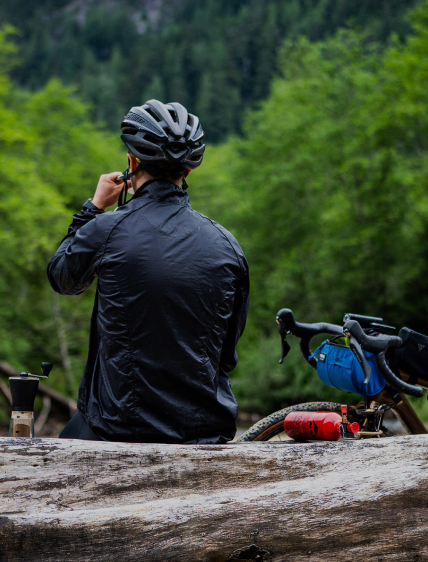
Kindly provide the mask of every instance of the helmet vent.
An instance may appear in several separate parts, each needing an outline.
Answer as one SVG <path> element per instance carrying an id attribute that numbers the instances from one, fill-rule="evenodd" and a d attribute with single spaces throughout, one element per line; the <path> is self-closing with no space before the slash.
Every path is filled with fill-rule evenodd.
<path id="1" fill-rule="evenodd" d="M 158 139 L 155 137 L 151 135 L 146 133 L 144 136 L 144 139 L 151 143 L 156 144 L 158 143 Z"/>
<path id="2" fill-rule="evenodd" d="M 146 112 L 150 115 L 158 122 L 162 121 L 161 120 L 158 115 L 154 112 L 150 106 L 146 107 L 148 108 L 144 107 L 144 108 Z"/>
<path id="3" fill-rule="evenodd" d="M 136 145 L 135 148 L 141 156 L 142 155 L 150 157 L 153 157 L 157 155 L 156 151 L 140 145 Z"/>
<path id="4" fill-rule="evenodd" d="M 178 102 L 164 104 L 155 99 L 151 99 L 141 106 L 131 108 L 121 125 L 122 131 L 121 138 L 133 155 L 145 163 L 152 163 L 157 166 L 161 163 L 165 164 L 165 169 L 177 166 L 184 169 L 195 169 L 201 164 L 205 148 L 203 140 L 204 133 L 197 117 L 191 114 Z"/>
<path id="5" fill-rule="evenodd" d="M 203 130 L 200 124 L 199 125 L 196 132 L 194 136 L 194 138 L 198 139 L 198 137 L 202 136 L 204 134 L 203 131 Z"/>
<path id="6" fill-rule="evenodd" d="M 150 130 L 155 133 L 157 133 L 157 132 L 154 126 L 152 125 L 145 119 L 136 113 L 130 112 L 126 117 L 125 119 L 128 120 L 136 122 L 142 125 L 146 128 Z"/>
<path id="7" fill-rule="evenodd" d="M 129 126 L 127 127 L 122 127 L 122 133 L 125 134 L 131 135 L 135 135 L 138 133 L 138 129 L 134 126 Z"/>

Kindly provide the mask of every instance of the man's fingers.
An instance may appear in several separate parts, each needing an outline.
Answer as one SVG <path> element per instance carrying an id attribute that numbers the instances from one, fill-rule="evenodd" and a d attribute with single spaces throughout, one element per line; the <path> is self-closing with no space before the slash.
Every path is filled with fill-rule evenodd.
<path id="1" fill-rule="evenodd" d="M 102 175 L 100 179 L 101 180 L 102 180 L 110 182 L 117 182 L 117 178 L 122 175 L 122 172 L 113 172 L 111 173 Z"/>
<path id="2" fill-rule="evenodd" d="M 123 186 L 123 179 L 118 180 L 117 178 L 115 181 L 116 185 L 117 185 L 121 184 L 119 185 Z M 131 180 L 127 180 L 127 184 L 129 188 L 130 186 L 131 188 L 132 184 Z"/>
<path id="3" fill-rule="evenodd" d="M 123 175 L 123 173 L 121 172 L 113 172 L 111 173 L 102 175 L 100 179 L 103 179 L 108 181 L 112 181 L 117 184 L 118 182 L 123 183 L 123 179 L 118 180 L 119 177 Z M 127 180 L 127 181 L 129 188 L 132 184 L 131 185 L 131 180 Z"/>

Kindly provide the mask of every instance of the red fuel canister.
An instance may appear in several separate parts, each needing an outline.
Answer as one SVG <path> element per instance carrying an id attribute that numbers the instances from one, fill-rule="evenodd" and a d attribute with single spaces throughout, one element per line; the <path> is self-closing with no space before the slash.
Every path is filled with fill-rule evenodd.
<path id="1" fill-rule="evenodd" d="M 333 412 L 301 412 L 295 411 L 287 415 L 284 421 L 284 431 L 290 438 L 301 441 L 308 440 L 323 440 L 334 441 L 339 440 L 342 436 L 340 428 L 342 421 L 342 416 Z M 356 422 L 347 424 L 347 431 L 351 433 L 357 433 L 359 430 L 359 426 Z"/>

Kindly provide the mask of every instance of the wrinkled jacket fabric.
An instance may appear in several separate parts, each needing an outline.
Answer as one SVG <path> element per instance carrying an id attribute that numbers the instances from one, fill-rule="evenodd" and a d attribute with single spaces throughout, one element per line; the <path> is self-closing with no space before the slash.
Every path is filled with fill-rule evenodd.
<path id="1" fill-rule="evenodd" d="M 192 209 L 186 192 L 168 180 L 153 180 L 140 187 L 130 202 L 111 212 L 84 211 L 74 217 L 68 233 L 48 266 L 48 276 L 53 290 L 65 295 L 74 295 L 85 291 L 98 276 L 98 286 L 91 326 L 88 358 L 79 390 L 78 407 L 93 431 L 103 439 L 116 441 L 182 443 L 221 443 L 233 439 L 236 429 L 237 406 L 227 373 L 233 370 L 237 363 L 236 344 L 244 329 L 249 301 L 249 274 L 246 259 L 236 239 L 223 227 Z"/>

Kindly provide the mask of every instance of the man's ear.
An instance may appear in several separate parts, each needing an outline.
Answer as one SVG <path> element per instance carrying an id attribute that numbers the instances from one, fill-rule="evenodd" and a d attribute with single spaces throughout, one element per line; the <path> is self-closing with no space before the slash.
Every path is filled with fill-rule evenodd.
<path id="1" fill-rule="evenodd" d="M 136 159 L 132 154 L 128 153 L 128 156 L 127 154 L 130 163 L 129 170 L 130 173 L 134 172 L 137 168 L 138 167 L 138 163 Z"/>

